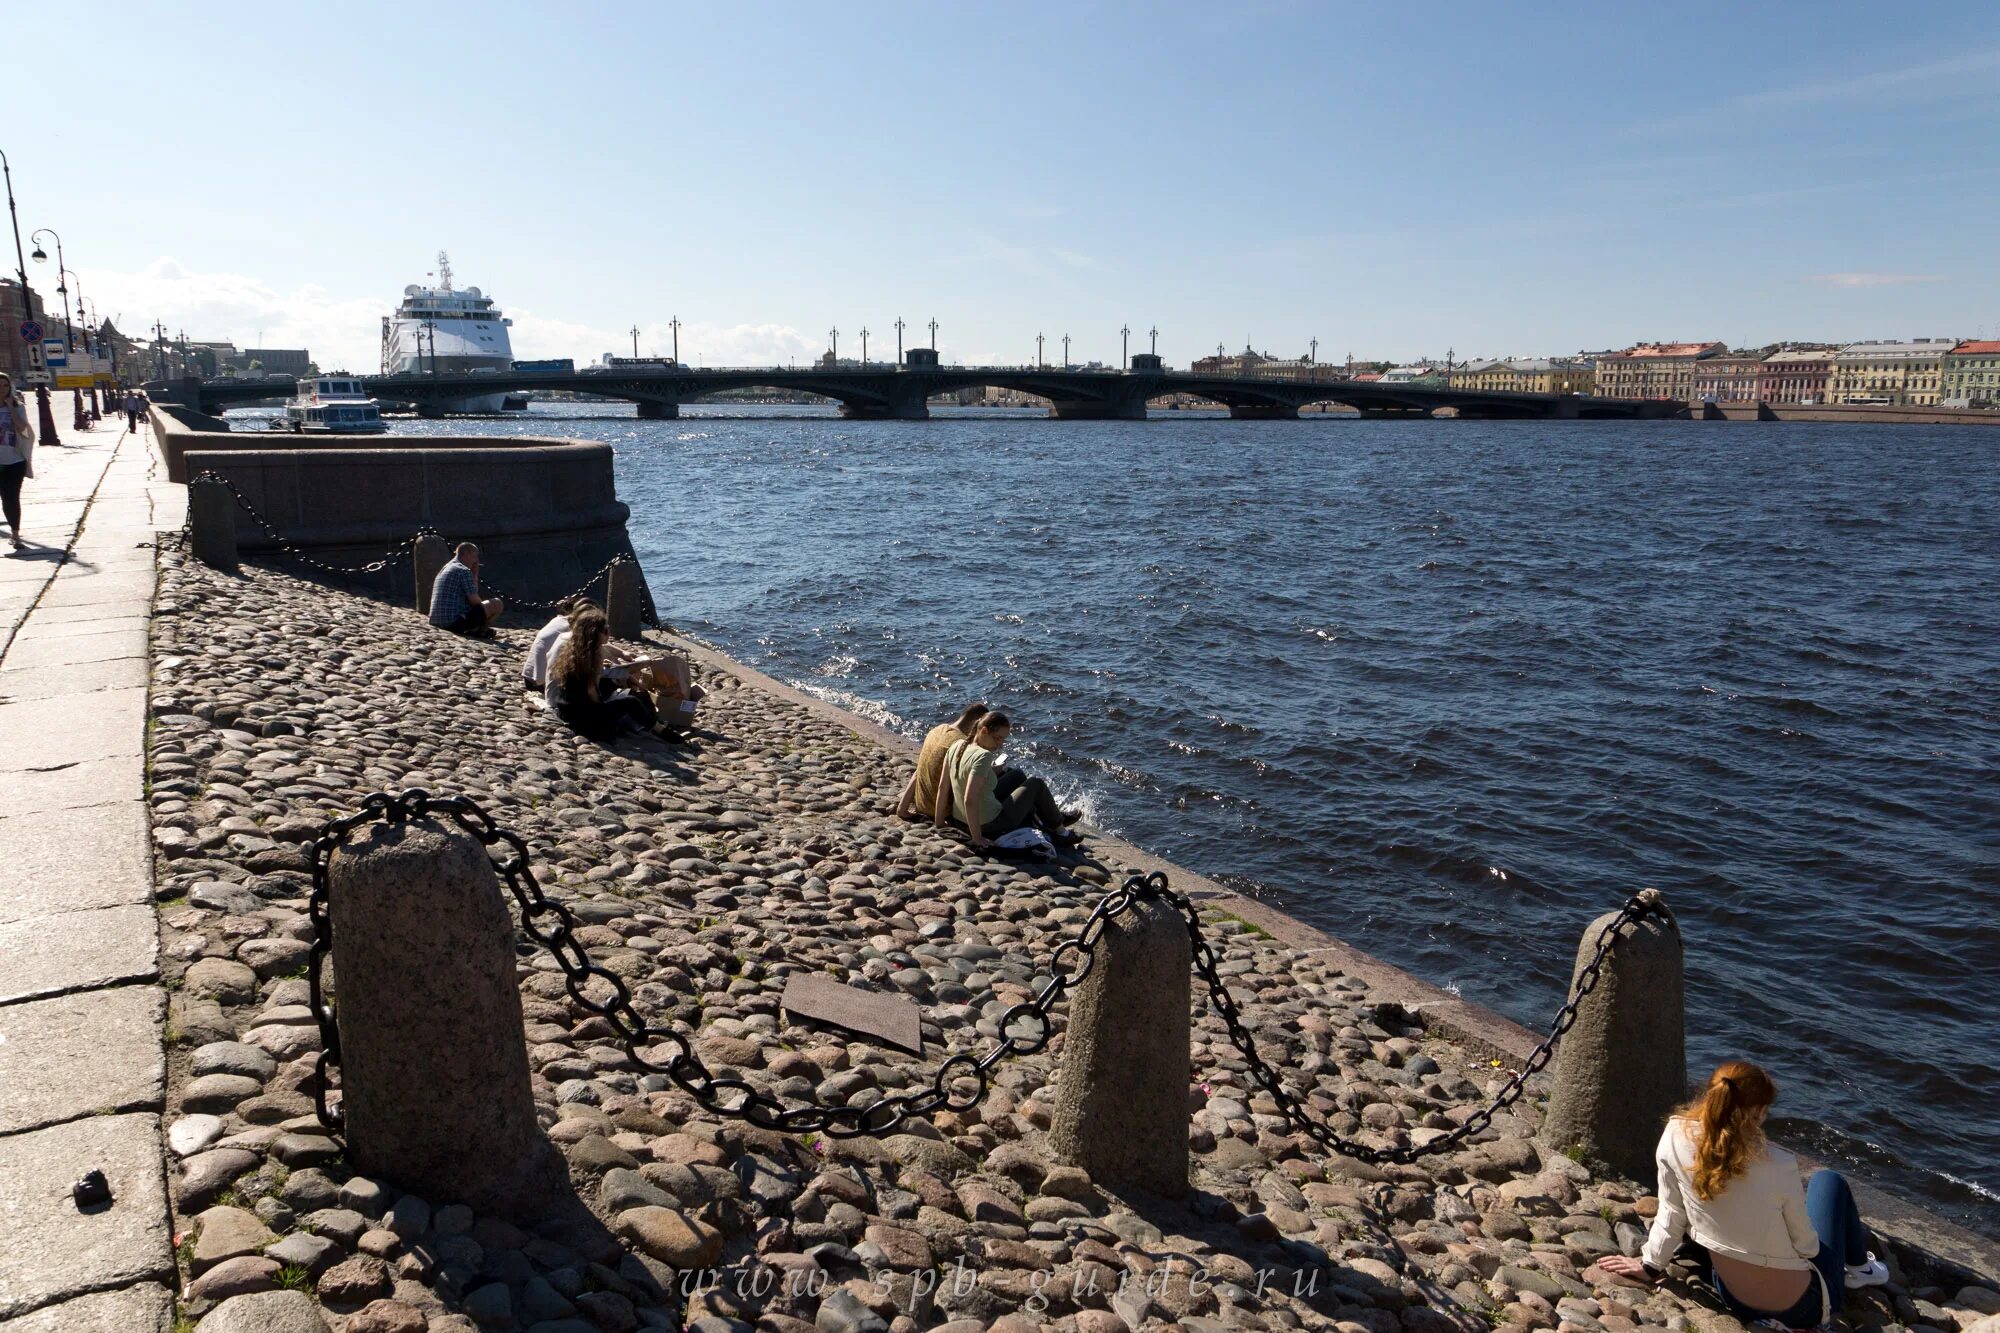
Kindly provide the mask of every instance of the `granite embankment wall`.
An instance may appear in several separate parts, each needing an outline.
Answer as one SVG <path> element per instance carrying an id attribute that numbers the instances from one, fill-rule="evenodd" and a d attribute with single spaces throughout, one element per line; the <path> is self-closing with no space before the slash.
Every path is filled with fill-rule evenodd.
<path id="1" fill-rule="evenodd" d="M 1976 409 L 1925 407 L 1897 407 L 1854 405 L 1827 405 L 1807 406 L 1746 402 L 1712 404 L 1690 404 L 1689 415 L 1700 420 L 1760 421 L 1862 424 L 1920 424 L 2000 426 L 2000 411 Z"/>
<path id="2" fill-rule="evenodd" d="M 151 417 L 158 449 L 174 482 L 212 471 L 228 479 L 287 542 L 331 563 L 352 565 L 374 560 L 428 525 L 450 541 L 475 540 L 482 548 L 482 577 L 498 595 L 545 601 L 569 594 L 618 555 L 634 555 L 626 526 L 629 510 L 616 496 L 612 448 L 602 443 L 522 437 L 304 437 L 274 432 L 235 432 L 187 409 L 155 405 Z M 405 562 L 361 585 L 367 590 L 403 600 L 410 595 L 410 568 Z M 238 548 L 252 555 L 275 545 L 250 513 L 238 509 Z"/>

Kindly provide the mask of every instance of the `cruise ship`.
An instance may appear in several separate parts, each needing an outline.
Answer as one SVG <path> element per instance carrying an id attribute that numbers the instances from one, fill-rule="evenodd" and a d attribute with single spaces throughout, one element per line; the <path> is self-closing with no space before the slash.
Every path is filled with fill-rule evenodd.
<path id="1" fill-rule="evenodd" d="M 508 320 L 478 287 L 455 290 L 448 255 L 441 251 L 438 256 L 437 287 L 412 284 L 404 289 L 403 300 L 394 314 L 383 318 L 381 367 L 384 374 L 503 372 L 513 366 Z M 508 395 L 497 392 L 448 401 L 440 405 L 445 412 L 499 413 Z"/>

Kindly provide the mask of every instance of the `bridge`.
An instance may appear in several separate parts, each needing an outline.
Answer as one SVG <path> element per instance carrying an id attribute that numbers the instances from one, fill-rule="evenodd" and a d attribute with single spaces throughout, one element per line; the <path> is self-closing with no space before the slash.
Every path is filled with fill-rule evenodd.
<path id="1" fill-rule="evenodd" d="M 1297 381 L 1171 372 L 1144 355 L 1129 371 L 919 364 L 842 367 L 697 369 L 688 366 L 486 373 L 401 374 L 357 377 L 375 399 L 437 417 L 454 401 L 506 392 L 563 391 L 634 402 L 642 419 L 676 418 L 682 405 L 734 390 L 762 389 L 815 394 L 837 402 L 844 417 L 866 419 L 924 420 L 932 398 L 983 386 L 1043 397 L 1055 419 L 1145 420 L 1149 400 L 1181 393 L 1224 405 L 1235 419 L 1293 419 L 1306 406 L 1328 403 L 1351 407 L 1367 418 L 1421 419 L 1447 409 L 1466 419 L 1662 418 L 1685 414 L 1685 405 L 1669 400 L 1458 390 L 1340 379 Z M 258 379 L 182 380 L 147 383 L 149 396 L 207 412 L 292 395 L 295 382 L 285 376 Z"/>

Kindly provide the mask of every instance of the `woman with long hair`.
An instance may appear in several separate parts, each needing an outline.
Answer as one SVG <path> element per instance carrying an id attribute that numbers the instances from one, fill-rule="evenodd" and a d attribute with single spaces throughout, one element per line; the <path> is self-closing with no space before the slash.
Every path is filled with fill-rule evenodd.
<path id="1" fill-rule="evenodd" d="M 25 404 L 9 376 L 0 373 L 0 507 L 9 526 L 12 549 L 19 551 L 24 545 L 21 534 L 21 493 L 23 481 L 33 476 L 32 459 L 35 436 Z"/>
<path id="2" fill-rule="evenodd" d="M 1685 1239 L 1693 1238 L 1709 1255 L 1711 1283 L 1735 1316 L 1754 1327 L 1820 1330 L 1832 1323 L 1845 1289 L 1881 1285 L 1888 1280 L 1887 1268 L 1867 1249 L 1868 1237 L 1846 1180 L 1831 1170 L 1820 1170 L 1802 1185 L 1797 1157 L 1766 1140 L 1763 1126 L 1779 1089 L 1766 1071 L 1746 1061 L 1732 1060 L 1717 1067 L 1703 1092 L 1670 1118 L 1656 1149 L 1659 1206 L 1640 1259 L 1617 1256 L 1600 1261 L 1606 1271 L 1635 1280 L 1658 1276 Z"/>
<path id="3" fill-rule="evenodd" d="M 604 612 L 587 604 L 572 617 L 569 629 L 549 669 L 545 696 L 552 711 L 578 732 L 599 740 L 613 739 L 628 722 L 641 729 L 651 726 L 657 714 L 649 699 L 620 689 L 605 677 L 606 653 L 610 629 Z"/>

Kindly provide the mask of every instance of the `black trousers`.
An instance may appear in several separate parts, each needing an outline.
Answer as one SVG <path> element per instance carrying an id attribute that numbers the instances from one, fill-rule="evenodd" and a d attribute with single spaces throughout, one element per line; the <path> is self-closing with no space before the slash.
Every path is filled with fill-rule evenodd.
<path id="1" fill-rule="evenodd" d="M 14 534 L 18 537 L 21 523 L 21 492 L 27 469 L 27 462 L 0 465 L 0 506 L 4 506 L 4 515 Z"/>

